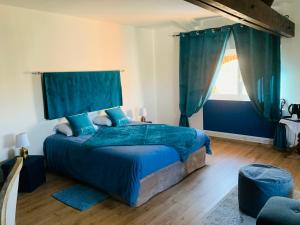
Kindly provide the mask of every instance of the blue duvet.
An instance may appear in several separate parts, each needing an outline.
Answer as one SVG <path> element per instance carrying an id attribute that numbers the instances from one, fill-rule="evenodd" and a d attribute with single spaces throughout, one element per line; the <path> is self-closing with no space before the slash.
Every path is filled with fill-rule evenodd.
<path id="1" fill-rule="evenodd" d="M 107 146 L 122 146 L 145 145 L 164 145 L 173 147 L 179 155 L 181 161 L 185 161 L 193 151 L 193 146 L 197 140 L 197 133 L 196 129 L 184 127 L 172 126 L 161 124 L 139 124 L 135 125 L 126 126 L 110 127 L 103 127 L 97 131 L 94 135 L 85 142 L 84 145 L 89 148 L 93 148 Z M 205 143 L 207 153 L 211 155 L 210 142 Z"/>
<path id="2" fill-rule="evenodd" d="M 140 180 L 144 177 L 150 174 L 168 166 L 180 160 L 180 156 L 178 152 L 174 147 L 163 145 L 108 146 L 94 147 L 88 146 L 84 143 L 91 138 L 91 136 L 69 137 L 60 134 L 56 134 L 47 138 L 44 143 L 44 151 L 47 162 L 48 168 L 53 171 L 59 172 L 100 189 L 126 202 L 131 206 L 135 206 L 137 201 L 140 185 Z M 204 146 L 209 147 L 210 143 L 208 136 L 197 129 L 196 134 L 196 138 L 189 152 L 193 152 Z"/>

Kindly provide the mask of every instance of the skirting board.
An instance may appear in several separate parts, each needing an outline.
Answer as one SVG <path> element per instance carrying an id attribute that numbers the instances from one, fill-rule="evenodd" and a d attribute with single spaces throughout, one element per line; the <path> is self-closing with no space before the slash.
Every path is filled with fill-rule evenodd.
<path id="1" fill-rule="evenodd" d="M 221 132 L 205 130 L 203 131 L 208 135 L 213 137 L 217 137 L 221 138 L 237 140 L 251 142 L 265 144 L 271 144 L 273 143 L 273 139 L 260 137 L 250 136 L 237 134 Z"/>

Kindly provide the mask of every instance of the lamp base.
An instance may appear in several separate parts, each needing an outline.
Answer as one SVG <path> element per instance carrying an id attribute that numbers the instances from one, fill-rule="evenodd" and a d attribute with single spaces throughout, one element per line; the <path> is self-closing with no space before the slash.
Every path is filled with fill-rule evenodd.
<path id="1" fill-rule="evenodd" d="M 146 117 L 144 116 L 141 117 L 141 122 L 146 122 Z"/>
<path id="2" fill-rule="evenodd" d="M 28 156 L 28 149 L 27 149 L 23 147 L 20 149 L 20 156 L 25 160 Z"/>

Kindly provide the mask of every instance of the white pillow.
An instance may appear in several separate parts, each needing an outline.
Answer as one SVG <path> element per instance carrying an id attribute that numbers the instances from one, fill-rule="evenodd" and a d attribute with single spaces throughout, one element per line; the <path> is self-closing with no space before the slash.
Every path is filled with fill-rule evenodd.
<path id="1" fill-rule="evenodd" d="M 109 116 L 104 115 L 102 116 L 97 116 L 93 119 L 93 123 L 100 126 L 112 126 L 112 121 L 107 117 Z"/>
<path id="2" fill-rule="evenodd" d="M 54 131 L 64 134 L 69 137 L 69 136 L 73 136 L 73 133 L 71 128 L 69 124 L 70 123 L 59 123 L 61 124 L 57 124 L 54 128 Z"/>
<path id="3" fill-rule="evenodd" d="M 72 136 L 73 136 L 73 132 L 71 128 L 69 123 L 67 122 L 58 124 L 54 127 L 54 131 L 57 132 L 58 132 L 65 135 L 69 137 Z M 100 128 L 99 127 L 93 124 L 94 127 L 96 131 Z"/>

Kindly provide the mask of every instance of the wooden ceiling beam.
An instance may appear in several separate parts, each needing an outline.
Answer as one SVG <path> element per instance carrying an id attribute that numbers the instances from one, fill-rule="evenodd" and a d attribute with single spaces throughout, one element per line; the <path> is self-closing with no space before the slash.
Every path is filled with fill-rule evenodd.
<path id="1" fill-rule="evenodd" d="M 214 12 L 230 19 L 249 26 L 258 29 L 281 35 L 287 37 L 295 37 L 295 24 L 286 17 L 281 15 L 269 6 L 268 4 L 272 4 L 274 2 L 271 0 L 209 0 L 184 0 L 186 1 L 199 6 L 206 9 Z"/>
<path id="2" fill-rule="evenodd" d="M 270 6 L 272 6 L 273 2 L 275 1 L 273 0 L 260 0 L 262 1 L 266 4 Z"/>

